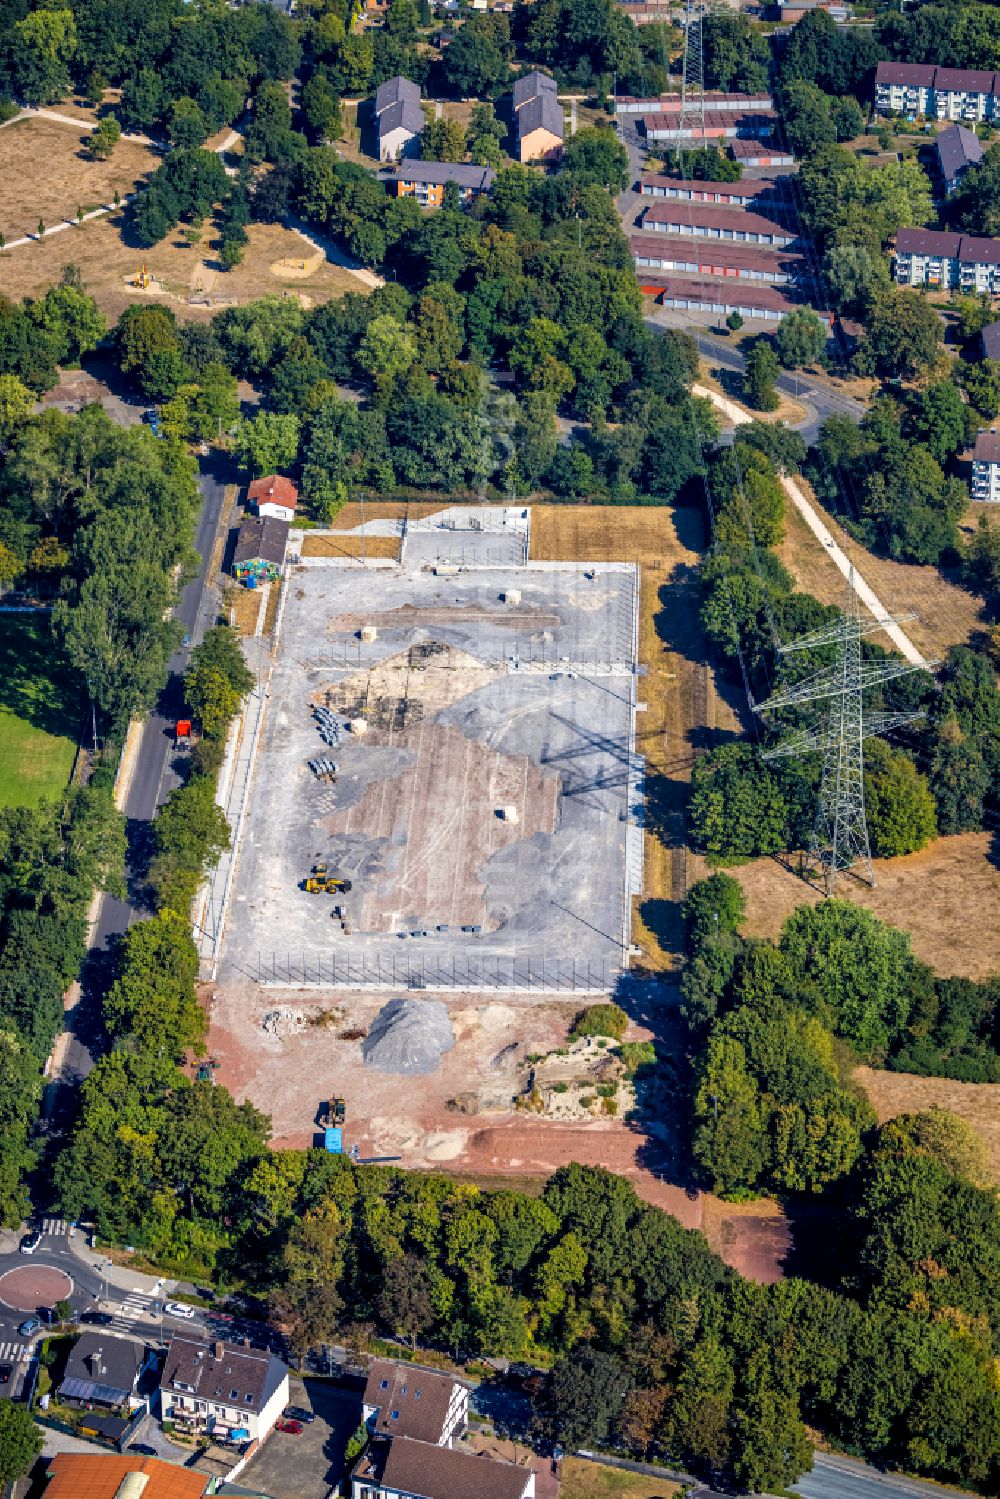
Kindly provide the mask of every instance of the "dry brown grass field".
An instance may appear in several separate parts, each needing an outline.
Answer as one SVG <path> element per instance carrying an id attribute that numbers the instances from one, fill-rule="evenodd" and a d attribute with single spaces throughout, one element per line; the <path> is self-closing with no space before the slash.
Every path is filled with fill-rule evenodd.
<path id="1" fill-rule="evenodd" d="M 371 536 L 363 537 L 353 534 L 326 533 L 319 535 L 307 534 L 304 539 L 302 551 L 303 556 L 310 557 L 378 558 L 398 560 L 400 549 L 400 538 L 391 536 Z"/>
<path id="2" fill-rule="evenodd" d="M 109 161 L 92 161 L 85 148 L 91 132 L 43 118 L 19 119 L 0 130 L 0 182 L 3 186 L 0 226 L 8 241 L 35 231 L 40 218 L 49 228 L 67 219 L 74 220 L 79 206 L 86 211 L 111 202 L 116 188 L 122 196 L 132 191 L 135 183 L 158 165 L 159 157 L 149 146 L 122 138 Z M 16 276 L 19 263 L 46 249 L 45 242 L 8 251 L 0 265 L 0 285 L 7 291 L 10 276 Z M 59 241 L 63 262 L 74 259 L 70 244 L 87 230 L 83 229 L 56 235 L 51 245 Z"/>
<path id="3" fill-rule="evenodd" d="M 932 567 L 899 563 L 873 554 L 851 538 L 816 500 L 811 488 L 803 479 L 797 481 L 837 541 L 888 610 L 895 612 L 913 611 L 920 617 L 902 626 L 919 650 L 929 658 L 941 658 L 952 644 L 965 644 L 985 627 L 984 599 Z M 843 604 L 845 580 L 792 505 L 786 506 L 786 538 L 776 552 L 800 588 L 826 603 Z M 876 635 L 875 640 L 885 644 L 884 638 Z"/>
<path id="4" fill-rule="evenodd" d="M 874 889 L 847 875 L 839 883 L 836 895 L 867 906 L 884 922 L 910 933 L 915 954 L 942 975 L 982 979 L 1000 971 L 1000 925 L 991 916 L 1000 906 L 1000 877 L 990 833 L 971 833 L 938 839 L 924 851 L 899 858 L 875 861 L 877 885 Z M 748 901 L 744 935 L 776 938 L 786 917 L 799 905 L 821 901 L 821 893 L 776 859 L 757 859 L 729 871 L 742 883 Z"/>
<path id="5" fill-rule="evenodd" d="M 989 1169 L 995 1181 L 1000 1185 L 1000 1084 L 980 1084 L 858 1067 L 854 1075 L 868 1095 L 881 1122 L 901 1114 L 923 1111 L 935 1106 L 945 1109 L 965 1120 L 980 1138 L 986 1150 Z"/>
<path id="6" fill-rule="evenodd" d="M 140 299 L 164 302 L 181 318 L 207 318 L 221 306 L 250 301 L 271 294 L 295 295 L 305 306 L 320 304 L 351 290 L 366 296 L 371 288 L 350 272 L 314 256 L 309 246 L 294 232 L 277 225 L 251 225 L 245 261 L 231 272 L 224 271 L 216 258 L 216 232 L 209 221 L 198 246 L 190 246 L 177 230 L 150 250 L 135 250 L 122 243 L 120 213 L 114 213 L 7 253 L 0 260 L 0 289 L 13 298 L 36 296 L 60 276 L 63 266 L 70 262 L 79 265 L 83 282 L 110 320 L 116 319 L 126 306 Z M 131 285 L 134 274 L 143 263 L 154 280 L 153 288 L 143 291 Z M 304 276 L 296 268 L 311 257 L 316 269 Z M 288 262 L 288 273 L 279 265 Z"/>

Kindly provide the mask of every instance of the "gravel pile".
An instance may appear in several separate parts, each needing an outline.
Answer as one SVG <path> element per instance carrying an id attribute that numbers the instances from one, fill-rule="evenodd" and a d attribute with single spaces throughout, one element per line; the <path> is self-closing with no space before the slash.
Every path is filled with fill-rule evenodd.
<path id="1" fill-rule="evenodd" d="M 437 1070 L 443 1056 L 454 1045 L 454 1036 L 446 1005 L 439 1001 L 411 998 L 395 998 L 387 1003 L 375 1018 L 363 1046 L 363 1058 L 366 1065 L 383 1072 L 405 1075 L 425 1075 Z"/>

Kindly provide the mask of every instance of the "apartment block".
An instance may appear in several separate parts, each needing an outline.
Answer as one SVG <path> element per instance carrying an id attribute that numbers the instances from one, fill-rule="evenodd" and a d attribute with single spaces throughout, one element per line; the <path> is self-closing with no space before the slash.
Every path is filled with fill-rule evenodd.
<path id="1" fill-rule="evenodd" d="M 894 256 L 895 279 L 900 286 L 920 286 L 944 290 L 959 290 L 968 295 L 1000 295 L 1000 240 L 958 234 L 954 232 L 917 229 L 902 229 L 897 233 Z"/>
<path id="2" fill-rule="evenodd" d="M 988 432 L 984 431 L 979 433 L 974 450 L 971 493 L 973 500 L 1000 503 L 1000 435 L 994 429 Z"/>
<path id="3" fill-rule="evenodd" d="M 877 113 L 927 117 L 956 122 L 975 122 L 1000 117 L 1000 75 L 996 72 L 883 61 L 878 63 L 876 71 L 875 108 Z"/>

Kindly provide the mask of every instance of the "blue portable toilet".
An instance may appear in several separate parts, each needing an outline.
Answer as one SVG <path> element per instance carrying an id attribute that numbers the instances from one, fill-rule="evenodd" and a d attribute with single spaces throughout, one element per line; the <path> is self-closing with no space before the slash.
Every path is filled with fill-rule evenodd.
<path id="1" fill-rule="evenodd" d="M 343 1149 L 342 1130 L 340 1127 L 326 1127 L 324 1131 L 324 1147 L 327 1152 L 334 1153 L 342 1153 Z"/>

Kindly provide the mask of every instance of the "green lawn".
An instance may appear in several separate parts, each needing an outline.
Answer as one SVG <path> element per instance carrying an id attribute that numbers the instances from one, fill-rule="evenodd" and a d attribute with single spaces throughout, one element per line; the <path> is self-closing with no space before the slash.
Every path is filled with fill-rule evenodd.
<path id="1" fill-rule="evenodd" d="M 72 770 L 82 706 L 80 692 L 51 642 L 47 617 L 16 614 L 0 615 L 0 807 L 36 805 L 41 798 L 57 796 L 66 786 Z"/>

